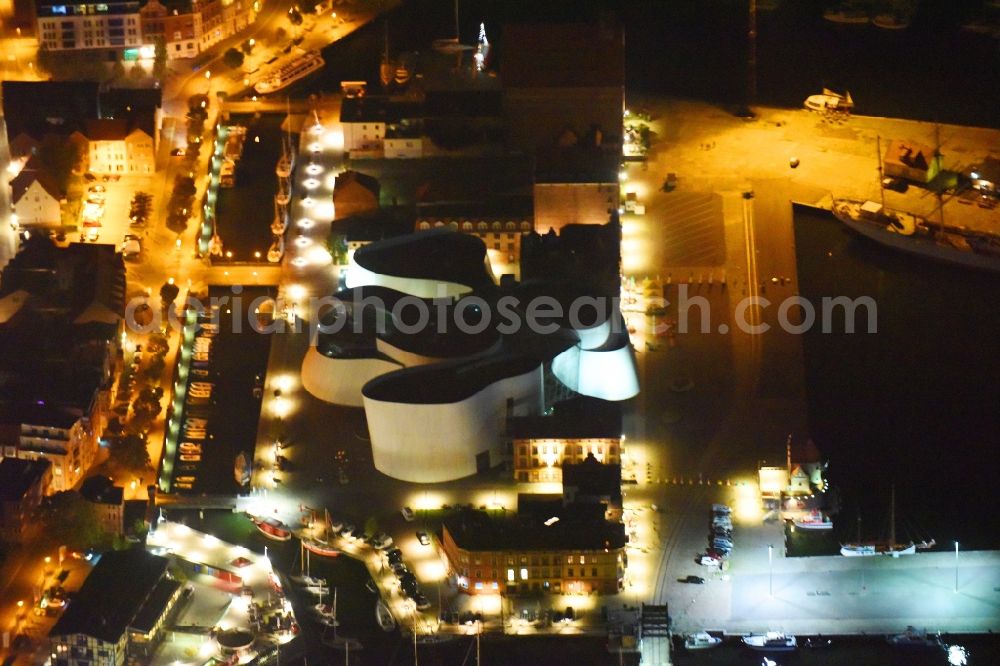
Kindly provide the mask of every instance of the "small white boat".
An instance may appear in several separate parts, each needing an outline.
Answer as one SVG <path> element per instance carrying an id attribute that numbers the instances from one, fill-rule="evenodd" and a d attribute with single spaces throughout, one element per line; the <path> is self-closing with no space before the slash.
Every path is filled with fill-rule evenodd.
<path id="1" fill-rule="evenodd" d="M 717 647 L 722 643 L 722 639 L 711 635 L 706 632 L 697 632 L 697 633 L 686 635 L 684 639 L 684 647 L 688 650 L 695 650 L 708 649 Z"/>
<path id="2" fill-rule="evenodd" d="M 866 11 L 861 9 L 849 6 L 842 6 L 826 10 L 823 15 L 824 19 L 831 22 L 843 24 L 865 24 L 869 22 L 869 17 Z"/>
<path id="3" fill-rule="evenodd" d="M 878 15 L 871 21 L 875 26 L 883 29 L 892 30 L 902 30 L 908 28 L 910 24 L 910 20 L 908 16 L 901 14 L 887 13 Z"/>
<path id="4" fill-rule="evenodd" d="M 790 652 L 796 650 L 797 644 L 795 636 L 791 635 L 787 635 L 780 632 L 767 632 L 764 634 L 752 634 L 743 638 L 743 641 L 746 646 L 753 650 L 765 652 Z"/>
<path id="5" fill-rule="evenodd" d="M 267 261 L 271 263 L 277 263 L 281 261 L 284 253 L 284 239 L 282 235 L 278 235 L 270 247 L 267 254 Z"/>
<path id="6" fill-rule="evenodd" d="M 397 625 L 395 619 L 392 615 L 390 610 L 386 604 L 381 599 L 377 601 L 375 608 L 376 619 L 381 629 L 386 632 L 390 632 L 394 631 Z"/>
<path id="7" fill-rule="evenodd" d="M 321 578 L 313 577 L 309 575 L 301 575 L 298 579 L 307 586 L 314 587 L 325 587 L 327 584 L 326 580 Z"/>

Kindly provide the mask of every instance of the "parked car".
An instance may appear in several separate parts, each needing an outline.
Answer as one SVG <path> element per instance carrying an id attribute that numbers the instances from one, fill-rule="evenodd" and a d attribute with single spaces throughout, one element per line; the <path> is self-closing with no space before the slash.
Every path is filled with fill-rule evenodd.
<path id="1" fill-rule="evenodd" d="M 172 157 L 183 156 L 186 154 L 186 150 L 182 148 L 175 148 L 170 151 L 170 154 Z"/>
<path id="2" fill-rule="evenodd" d="M 712 509 L 713 513 L 719 513 L 728 515 L 731 514 L 731 509 L 728 505 L 720 504 L 713 504 Z"/>
<path id="3" fill-rule="evenodd" d="M 892 177 L 887 177 L 882 180 L 882 188 L 901 193 L 905 193 L 908 189 L 908 183 L 905 179 Z"/>
<path id="4" fill-rule="evenodd" d="M 430 538 L 427 532 L 423 531 L 419 531 L 415 534 L 420 544 L 426 546 L 430 544 Z"/>
<path id="5" fill-rule="evenodd" d="M 428 599 L 421 593 L 416 593 L 413 597 L 417 610 L 424 610 L 429 609 L 431 605 Z"/>
<path id="6" fill-rule="evenodd" d="M 699 576 L 693 575 L 689 575 L 682 578 L 678 578 L 677 581 L 681 583 L 696 584 L 705 584 L 705 579 Z"/>
<path id="7" fill-rule="evenodd" d="M 385 550 L 393 545 L 393 540 L 391 536 L 381 532 L 373 536 L 372 541 L 372 545 L 379 550 Z"/>
<path id="8" fill-rule="evenodd" d="M 409 507 L 402 507 L 401 513 L 404 518 L 407 522 L 412 522 L 415 517 L 413 510 Z"/>

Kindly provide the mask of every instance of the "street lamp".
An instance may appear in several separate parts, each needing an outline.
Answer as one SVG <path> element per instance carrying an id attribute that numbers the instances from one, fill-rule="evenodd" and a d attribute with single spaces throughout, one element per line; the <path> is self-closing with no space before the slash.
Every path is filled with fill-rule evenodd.
<path id="1" fill-rule="evenodd" d="M 954 591 L 956 594 L 959 590 L 959 542 L 955 540 L 954 544 L 955 548 L 955 580 Z"/>
<path id="2" fill-rule="evenodd" d="M 773 551 L 773 545 L 768 543 L 768 551 L 769 573 L 769 597 L 773 595 L 773 559 L 772 555 Z"/>

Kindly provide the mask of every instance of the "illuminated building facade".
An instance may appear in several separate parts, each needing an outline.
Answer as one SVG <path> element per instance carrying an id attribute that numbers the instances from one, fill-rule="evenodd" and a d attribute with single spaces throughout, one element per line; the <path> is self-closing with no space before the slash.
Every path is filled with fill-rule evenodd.
<path id="1" fill-rule="evenodd" d="M 119 53 L 128 48 L 139 48 L 142 43 L 138 0 L 128 0 L 104 3 L 75 3 L 56 0 L 40 0 L 37 4 L 37 20 L 39 43 L 41 47 L 51 51 L 95 50 L 103 49 Z"/>
<path id="2" fill-rule="evenodd" d="M 592 507 L 562 507 L 561 497 L 550 501 L 551 511 L 522 513 L 513 518 L 495 518 L 481 511 L 464 511 L 446 520 L 442 528 L 442 548 L 447 557 L 459 589 L 470 594 L 492 593 L 512 596 L 543 593 L 562 594 L 615 594 L 620 591 L 626 563 L 624 526 L 619 523 L 605 521 L 599 510 Z"/>

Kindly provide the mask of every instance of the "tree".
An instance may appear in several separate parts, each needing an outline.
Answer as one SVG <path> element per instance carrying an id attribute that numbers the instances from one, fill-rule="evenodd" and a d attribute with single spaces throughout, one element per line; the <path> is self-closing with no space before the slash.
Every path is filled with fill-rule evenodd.
<path id="1" fill-rule="evenodd" d="M 294 26 L 300 26 L 303 22 L 303 17 L 296 7 L 292 7 L 288 12 L 289 22 Z"/>
<path id="2" fill-rule="evenodd" d="M 111 457 L 114 463 L 126 470 L 134 472 L 142 472 L 147 470 L 151 463 L 145 438 L 137 434 L 126 434 L 110 440 L 110 447 Z"/>
<path id="3" fill-rule="evenodd" d="M 76 491 L 68 491 L 55 494 L 45 499 L 40 505 L 37 512 L 38 523 L 41 529 L 41 540 L 53 547 L 64 544 L 70 549 L 79 550 L 90 548 L 100 543 L 103 536 L 96 507 Z"/>
<path id="4" fill-rule="evenodd" d="M 153 76 L 161 80 L 166 72 L 167 52 L 165 42 L 162 36 L 158 36 L 154 38 L 154 51 Z"/>
<path id="5" fill-rule="evenodd" d="M 236 69 L 242 67 L 245 57 L 242 51 L 235 48 L 230 48 L 223 54 L 223 61 L 229 68 Z"/>
<path id="6" fill-rule="evenodd" d="M 116 59 L 112 67 L 109 78 L 112 81 L 116 82 L 120 80 L 125 77 L 126 73 L 124 66 L 122 61 Z"/>
<path id="7" fill-rule="evenodd" d="M 175 181 L 174 195 L 179 197 L 188 198 L 193 197 L 197 191 L 194 179 L 187 176 L 179 176 Z"/>
<path id="8" fill-rule="evenodd" d="M 165 360 L 163 354 L 157 354 L 151 359 L 144 372 L 145 377 L 150 380 L 155 381 L 161 377 L 165 367 Z"/>
<path id="9" fill-rule="evenodd" d="M 160 289 L 160 297 L 164 307 L 168 307 L 172 303 L 173 303 L 178 296 L 180 291 L 176 284 L 169 282 L 165 282 Z"/>
<path id="10" fill-rule="evenodd" d="M 370 536 L 374 535 L 379 531 L 379 527 L 377 519 L 373 516 L 371 516 L 366 519 L 364 526 L 364 532 L 366 536 Z"/>
<path id="11" fill-rule="evenodd" d="M 151 353 L 156 354 L 165 354 L 169 347 L 169 343 L 166 337 L 160 333 L 152 333 L 149 338 L 146 345 L 146 350 Z"/>
<path id="12" fill-rule="evenodd" d="M 284 42 L 287 38 L 287 31 L 283 27 L 279 27 L 275 30 L 274 41 L 279 45 Z"/>
<path id="13" fill-rule="evenodd" d="M 143 68 L 139 63 L 135 63 L 129 70 L 129 78 L 133 83 L 137 85 L 141 82 L 145 75 Z"/>
<path id="14" fill-rule="evenodd" d="M 45 169 L 56 181 L 61 191 L 66 192 L 73 169 L 79 164 L 81 157 L 81 152 L 78 145 L 56 134 L 46 134 L 43 138 L 39 147 L 38 155 L 41 163 Z"/>

